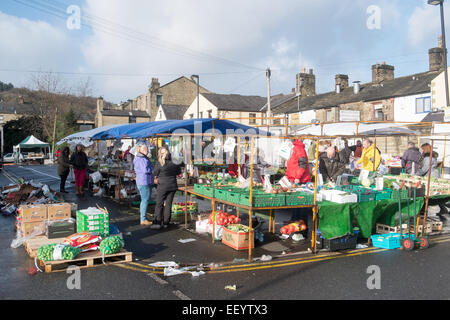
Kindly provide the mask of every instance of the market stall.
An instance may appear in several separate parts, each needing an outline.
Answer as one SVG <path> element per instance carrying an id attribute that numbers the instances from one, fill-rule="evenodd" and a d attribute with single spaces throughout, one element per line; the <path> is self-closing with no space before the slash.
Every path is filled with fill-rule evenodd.
<path id="1" fill-rule="evenodd" d="M 50 145 L 47 143 L 41 141 L 32 135 L 22 141 L 17 145 L 13 147 L 13 152 L 16 156 L 16 159 L 20 162 L 25 161 L 37 161 L 44 164 L 44 159 L 48 158 L 48 154 L 50 153 Z M 26 155 L 23 154 L 23 150 L 28 150 Z"/>
<path id="2" fill-rule="evenodd" d="M 329 240 L 346 238 L 356 240 L 355 232 L 361 238 L 369 238 L 378 227 L 393 228 L 398 224 L 399 204 L 402 212 L 410 216 L 418 213 L 425 207 L 424 231 L 428 201 L 449 197 L 447 192 L 434 181 L 425 190 L 436 190 L 429 193 L 425 192 L 419 195 L 415 203 L 416 210 L 412 212 L 405 201 L 408 196 L 408 190 L 400 188 L 405 184 L 420 181 L 409 181 L 405 175 L 395 176 L 387 175 L 385 171 L 374 171 L 375 176 L 363 178 L 349 174 L 339 184 L 331 185 L 318 184 L 317 179 L 311 185 L 284 185 L 270 177 L 266 185 L 257 185 L 253 183 L 254 166 L 260 141 L 264 139 L 269 140 L 270 158 L 278 157 L 279 147 L 292 140 L 300 139 L 309 140 L 316 145 L 316 153 L 312 172 L 315 177 L 321 174 L 318 169 L 319 157 L 319 141 L 324 140 L 334 140 L 338 138 L 347 138 L 372 137 L 376 145 L 377 137 L 398 136 L 420 137 L 420 132 L 410 129 L 415 123 L 353 123 L 310 125 L 299 130 L 292 136 L 274 137 L 256 129 L 226 120 L 210 119 L 175 121 L 120 126 L 102 131 L 93 136 L 92 140 L 139 139 L 164 139 L 176 156 L 184 162 L 184 186 L 179 188 L 185 195 L 184 212 L 186 228 L 193 195 L 211 202 L 210 227 L 204 228 L 211 234 L 213 243 L 216 239 L 216 228 L 230 231 L 226 226 L 235 224 L 240 214 L 245 212 L 249 219 L 248 227 L 237 233 L 247 239 L 247 245 L 237 247 L 248 249 L 250 258 L 252 254 L 254 234 L 252 227 L 252 217 L 254 212 L 267 211 L 269 215 L 269 232 L 275 232 L 275 211 L 283 209 L 310 208 L 314 211 L 313 220 L 311 245 L 313 252 L 317 252 L 319 239 Z M 222 166 L 221 170 L 227 169 L 225 165 L 219 161 L 227 141 L 223 138 L 227 129 L 237 130 L 225 136 L 234 141 L 228 149 L 237 151 L 238 168 L 247 160 L 241 156 L 245 153 L 248 157 L 250 177 L 246 179 L 233 179 L 218 170 L 218 165 Z M 215 138 L 214 145 L 220 151 L 217 158 L 208 159 L 208 168 L 203 161 L 195 162 L 195 139 L 205 137 Z M 237 208 L 237 217 L 229 217 L 215 210 L 218 203 Z M 205 170 L 199 175 L 194 164 L 203 165 Z M 298 232 L 303 226 L 299 224 L 293 227 L 294 232 Z M 188 179 L 194 177 L 197 181 L 192 185 L 188 184 Z M 126 174 L 118 169 L 119 176 Z M 188 194 L 192 197 L 188 203 Z M 202 229 L 206 225 L 198 224 Z M 229 221 L 223 223 L 219 219 Z"/>

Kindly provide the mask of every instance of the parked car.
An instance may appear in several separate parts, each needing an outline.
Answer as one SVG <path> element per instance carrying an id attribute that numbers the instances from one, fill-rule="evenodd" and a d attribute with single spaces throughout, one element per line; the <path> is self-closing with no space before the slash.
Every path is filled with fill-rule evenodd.
<path id="1" fill-rule="evenodd" d="M 13 163 L 15 160 L 14 154 L 12 153 L 8 153 L 3 156 L 3 162 L 6 163 Z"/>

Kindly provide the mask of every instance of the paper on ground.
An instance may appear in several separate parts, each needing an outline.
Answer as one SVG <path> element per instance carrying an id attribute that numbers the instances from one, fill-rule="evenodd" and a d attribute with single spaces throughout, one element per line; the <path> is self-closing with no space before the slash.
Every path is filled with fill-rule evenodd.
<path id="1" fill-rule="evenodd" d="M 150 264 L 149 265 L 149 266 L 158 267 L 178 267 L 178 264 L 172 261 L 165 261 L 163 262 L 157 262 Z"/>
<path id="2" fill-rule="evenodd" d="M 197 240 L 195 239 L 189 238 L 191 239 L 179 239 L 178 242 L 183 243 L 187 243 L 192 242 Z"/>

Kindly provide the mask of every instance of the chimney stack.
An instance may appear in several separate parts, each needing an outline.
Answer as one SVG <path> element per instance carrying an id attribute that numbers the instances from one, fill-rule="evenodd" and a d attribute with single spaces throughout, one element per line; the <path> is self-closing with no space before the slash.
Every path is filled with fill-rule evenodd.
<path id="1" fill-rule="evenodd" d="M 388 65 L 384 62 L 381 64 L 378 63 L 372 66 L 372 82 L 375 83 L 379 84 L 384 81 L 394 80 L 394 66 Z"/>
<path id="2" fill-rule="evenodd" d="M 343 90 L 349 86 L 349 79 L 348 75 L 341 74 L 337 74 L 335 77 L 335 88 L 337 93 L 339 93 Z"/>
<path id="3" fill-rule="evenodd" d="M 152 80 L 150 88 L 154 90 L 158 90 L 160 88 L 160 84 L 158 78 L 152 78 Z"/>
<path id="4" fill-rule="evenodd" d="M 304 68 L 303 67 L 302 73 L 298 73 L 296 76 L 296 92 L 301 94 L 303 96 L 312 96 L 316 94 L 315 87 L 315 76 L 313 73 L 313 69 L 309 69 L 309 73 L 306 73 L 306 69 Z"/>
<path id="5" fill-rule="evenodd" d="M 104 102 L 103 97 L 99 97 L 97 100 L 97 110 L 99 113 L 104 110 Z"/>
<path id="6" fill-rule="evenodd" d="M 438 41 L 438 47 L 433 48 L 429 49 L 429 71 L 443 71 L 444 69 L 444 50 L 442 40 L 442 36 L 439 36 Z"/>

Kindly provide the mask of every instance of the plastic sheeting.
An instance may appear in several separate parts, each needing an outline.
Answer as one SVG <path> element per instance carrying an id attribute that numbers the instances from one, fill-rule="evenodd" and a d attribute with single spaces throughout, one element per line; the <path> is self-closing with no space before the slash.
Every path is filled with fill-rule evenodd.
<path id="1" fill-rule="evenodd" d="M 91 138 L 94 140 L 103 140 L 125 138 L 132 138 L 137 139 L 151 137 L 160 134 L 171 134 L 204 133 L 208 132 L 213 133 L 212 129 L 214 128 L 214 133 L 229 134 L 258 135 L 270 135 L 270 133 L 248 126 L 235 122 L 227 120 L 211 119 L 168 120 L 163 121 L 134 124 L 125 125 L 99 132 Z"/>
<path id="2" fill-rule="evenodd" d="M 323 133 L 320 125 L 309 125 L 296 131 L 295 135 L 316 136 L 347 136 L 366 135 L 373 135 L 376 133 L 377 135 L 418 134 L 418 132 L 405 128 L 406 124 L 388 123 L 360 123 L 357 129 L 356 123 L 348 122 L 350 123 L 339 123 L 323 124 Z"/>
<path id="3" fill-rule="evenodd" d="M 65 142 L 67 142 L 71 144 L 76 144 L 80 143 L 86 147 L 91 146 L 93 143 L 92 138 L 94 135 L 113 128 L 118 127 L 123 125 L 109 125 L 89 130 L 76 133 L 75 133 L 64 138 L 57 142 L 57 145 L 61 145 Z"/>

